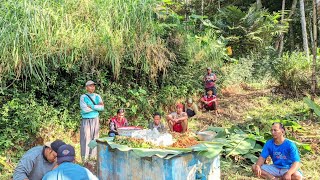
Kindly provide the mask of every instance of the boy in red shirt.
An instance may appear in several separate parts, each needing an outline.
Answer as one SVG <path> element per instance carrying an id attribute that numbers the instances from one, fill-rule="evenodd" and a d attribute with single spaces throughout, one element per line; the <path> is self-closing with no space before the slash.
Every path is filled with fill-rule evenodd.
<path id="1" fill-rule="evenodd" d="M 207 91 L 207 95 L 206 95 L 201 98 L 201 102 L 203 103 L 203 106 L 206 110 L 211 111 L 209 110 L 214 110 L 215 114 L 218 115 L 217 108 L 217 99 L 216 95 L 213 95 L 213 91 L 212 89 L 208 89 Z"/>

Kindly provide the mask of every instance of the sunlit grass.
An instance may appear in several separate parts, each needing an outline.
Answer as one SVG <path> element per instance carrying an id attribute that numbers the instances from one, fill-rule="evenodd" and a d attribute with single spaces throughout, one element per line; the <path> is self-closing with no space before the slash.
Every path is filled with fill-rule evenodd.
<path id="1" fill-rule="evenodd" d="M 156 21 L 154 9 L 159 2 L 155 0 L 131 1 L 116 0 L 104 1 L 73 0 L 63 1 L 29 1 L 27 0 L 19 1 L 6 0 L 0 4 L 0 46 L 3 47 L 0 54 L 0 77 L 4 80 L 13 76 L 18 79 L 35 78 L 40 82 L 45 82 L 48 77 L 50 68 L 55 67 L 65 68 L 67 70 L 76 68 L 80 65 L 85 72 L 89 72 L 102 66 L 108 66 L 112 71 L 114 77 L 118 79 L 123 64 L 129 64 L 140 72 L 150 75 L 150 79 L 156 79 L 158 72 L 161 71 L 165 72 L 167 68 L 175 58 L 174 54 L 167 49 L 166 44 L 160 37 L 163 30 Z"/>

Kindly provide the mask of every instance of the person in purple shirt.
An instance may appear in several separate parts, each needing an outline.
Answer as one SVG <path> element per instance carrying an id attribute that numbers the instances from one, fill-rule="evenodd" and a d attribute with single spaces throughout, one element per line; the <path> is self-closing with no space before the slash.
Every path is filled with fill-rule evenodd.
<path id="1" fill-rule="evenodd" d="M 281 123 L 275 122 L 277 123 L 273 123 L 271 131 L 273 139 L 268 140 L 264 146 L 261 154 L 256 164 L 253 165 L 252 168 L 253 173 L 259 177 L 270 179 L 276 179 L 280 178 L 284 180 L 295 179 L 295 180 L 302 179 L 302 174 L 299 170 L 300 164 L 300 159 L 298 150 L 296 146 L 293 142 L 289 140 L 284 137 L 285 131 L 284 127 Z M 273 162 L 274 163 L 269 165 L 264 163 L 268 156 L 270 156 Z"/>
<path id="2" fill-rule="evenodd" d="M 215 73 L 213 73 L 211 68 L 209 66 L 207 69 L 207 73 L 205 75 L 203 79 L 205 84 L 205 89 L 206 93 L 210 88 L 212 90 L 214 95 L 217 95 L 217 91 L 216 86 L 217 77 Z"/>

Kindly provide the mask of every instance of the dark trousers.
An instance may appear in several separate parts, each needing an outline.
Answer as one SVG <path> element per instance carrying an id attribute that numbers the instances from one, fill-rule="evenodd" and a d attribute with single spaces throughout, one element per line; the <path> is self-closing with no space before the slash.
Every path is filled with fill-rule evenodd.
<path id="1" fill-rule="evenodd" d="M 211 106 L 210 106 L 206 104 L 205 106 L 204 104 L 204 108 L 209 111 L 210 110 L 216 110 L 216 106 L 215 101 L 214 104 L 213 102 Z"/>
<path id="2" fill-rule="evenodd" d="M 205 88 L 205 92 L 206 90 L 205 95 L 210 88 L 213 92 L 213 95 L 217 95 L 217 90 L 215 86 L 209 88 Z"/>
<path id="3" fill-rule="evenodd" d="M 195 113 L 193 110 L 189 109 L 187 109 L 186 112 L 188 116 L 188 117 L 192 117 L 196 114 Z"/>

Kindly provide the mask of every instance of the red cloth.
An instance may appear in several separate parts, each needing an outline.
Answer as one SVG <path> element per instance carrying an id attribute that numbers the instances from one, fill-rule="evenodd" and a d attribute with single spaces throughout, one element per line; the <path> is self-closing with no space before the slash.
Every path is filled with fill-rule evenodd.
<path id="1" fill-rule="evenodd" d="M 173 131 L 176 132 L 177 132 L 181 133 L 183 129 L 181 123 L 177 123 L 173 125 Z"/>

